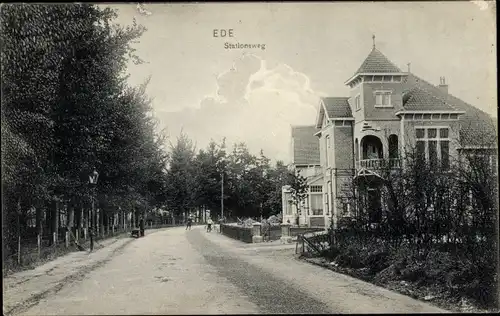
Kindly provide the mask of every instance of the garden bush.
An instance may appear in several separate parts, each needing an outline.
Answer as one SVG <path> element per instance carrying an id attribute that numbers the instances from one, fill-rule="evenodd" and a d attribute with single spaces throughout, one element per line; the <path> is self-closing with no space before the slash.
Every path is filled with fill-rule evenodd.
<path id="1" fill-rule="evenodd" d="M 375 274 L 383 270 L 389 266 L 389 253 L 384 247 L 380 246 L 376 246 L 374 245 L 372 250 L 369 250 L 366 256 L 363 261 L 363 266 L 368 267 L 371 274 Z"/>
<path id="2" fill-rule="evenodd" d="M 343 267 L 347 267 L 356 269 L 364 267 L 363 262 L 363 258 L 361 254 L 361 248 L 355 244 L 348 245 L 342 252 L 336 256 L 336 261 L 339 265 Z"/>

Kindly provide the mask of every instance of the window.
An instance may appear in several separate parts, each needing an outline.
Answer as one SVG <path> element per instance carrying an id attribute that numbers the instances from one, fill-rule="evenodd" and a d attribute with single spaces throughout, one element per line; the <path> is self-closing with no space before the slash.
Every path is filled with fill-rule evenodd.
<path id="1" fill-rule="evenodd" d="M 422 162 L 424 161 L 428 161 L 431 167 L 435 168 L 439 167 L 444 170 L 449 170 L 449 127 L 421 127 L 416 129 L 416 136 L 417 140 L 416 145 L 416 149 L 417 159 Z"/>
<path id="2" fill-rule="evenodd" d="M 311 207 L 312 215 L 323 215 L 323 206 L 322 208 L 323 202 L 323 194 L 321 193 L 315 193 L 317 194 L 312 194 L 310 195 L 311 203 Z"/>
<path id="3" fill-rule="evenodd" d="M 360 102 L 360 95 L 357 95 L 355 98 L 355 107 L 356 111 L 361 109 Z"/>
<path id="4" fill-rule="evenodd" d="M 313 193 L 321 193 L 322 191 L 322 186 L 320 185 L 312 185 L 314 186 L 310 186 L 310 192 Z"/>
<path id="5" fill-rule="evenodd" d="M 345 199 L 341 199 L 341 216 L 346 217 L 351 215 L 350 208 L 349 200 L 344 198 Z"/>
<path id="6" fill-rule="evenodd" d="M 389 151 L 389 158 L 391 159 L 398 158 L 398 139 L 397 135 L 393 135 L 390 135 L 388 139 Z"/>
<path id="7" fill-rule="evenodd" d="M 378 107 L 392 107 L 391 102 L 391 98 L 392 92 L 390 91 L 376 91 L 375 94 L 375 106 Z"/>
<path id="8" fill-rule="evenodd" d="M 325 145 L 326 149 L 325 152 L 326 166 L 329 167 L 330 165 L 329 155 L 330 149 L 330 137 L 328 136 L 326 136 L 326 147 Z"/>

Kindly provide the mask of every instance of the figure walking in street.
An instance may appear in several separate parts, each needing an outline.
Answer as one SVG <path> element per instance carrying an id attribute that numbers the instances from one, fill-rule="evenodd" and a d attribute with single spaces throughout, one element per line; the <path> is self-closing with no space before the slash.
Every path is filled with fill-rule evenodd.
<path id="1" fill-rule="evenodd" d="M 211 218 L 208 218 L 207 223 L 207 232 L 211 232 L 212 228 L 212 226 L 213 222 Z"/>
<path id="2" fill-rule="evenodd" d="M 192 218 L 190 217 L 188 217 L 187 222 L 186 230 L 189 230 L 187 229 L 191 230 L 192 220 Z"/>
<path id="3" fill-rule="evenodd" d="M 140 237 L 144 237 L 145 235 L 145 226 L 144 219 L 142 216 L 139 223 L 140 231 Z"/>

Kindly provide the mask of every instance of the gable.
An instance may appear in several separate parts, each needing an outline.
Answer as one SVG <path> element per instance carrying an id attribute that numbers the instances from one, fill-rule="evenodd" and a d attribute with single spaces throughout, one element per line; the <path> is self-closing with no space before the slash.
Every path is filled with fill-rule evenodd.
<path id="1" fill-rule="evenodd" d="M 309 186 L 316 185 L 323 185 L 323 175 L 319 175 L 321 176 L 318 176 L 308 179 L 307 183 Z"/>
<path id="2" fill-rule="evenodd" d="M 321 98 L 319 103 L 318 110 L 318 114 L 316 120 L 316 128 L 320 129 L 324 127 L 326 122 L 328 122 L 329 118 L 326 112 L 324 103 L 323 98 Z"/>
<path id="3" fill-rule="evenodd" d="M 321 128 L 323 128 L 327 126 L 328 124 L 328 120 L 326 116 L 327 115 L 323 115 L 323 120 Z"/>

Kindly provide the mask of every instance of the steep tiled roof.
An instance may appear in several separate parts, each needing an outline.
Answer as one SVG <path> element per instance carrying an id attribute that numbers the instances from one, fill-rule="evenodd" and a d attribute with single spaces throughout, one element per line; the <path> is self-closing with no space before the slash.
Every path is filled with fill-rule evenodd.
<path id="1" fill-rule="evenodd" d="M 348 102 L 349 97 L 323 97 L 322 100 L 325 106 L 329 118 L 352 118 L 352 113 L 351 108 Z"/>
<path id="2" fill-rule="evenodd" d="M 415 87 L 403 94 L 403 102 L 404 110 L 435 110 L 452 111 L 457 110 L 449 104 L 443 100 L 433 95 L 429 92 L 419 87 Z"/>
<path id="3" fill-rule="evenodd" d="M 297 165 L 320 165 L 320 158 L 319 141 L 318 137 L 313 135 L 318 131 L 314 126 L 292 126 L 292 132 L 291 130 L 293 147 L 292 149 L 293 157 L 292 162 Z"/>
<path id="4" fill-rule="evenodd" d="M 443 91 L 439 88 L 413 74 L 409 73 L 403 82 L 403 89 L 405 91 L 405 99 L 408 98 L 404 106 L 407 110 L 407 104 L 412 106 L 411 109 L 416 110 L 426 110 L 429 104 L 424 102 L 420 105 L 417 101 L 413 104 L 408 104 L 412 91 L 421 90 L 430 95 L 434 98 L 440 101 L 439 105 L 444 104 L 440 102 L 445 102 L 455 110 L 463 111 L 466 113 L 460 116 L 461 130 L 460 129 L 461 145 L 466 146 L 478 146 L 486 144 L 496 139 L 497 131 L 497 125 L 495 120 L 491 116 L 475 107 L 452 95 Z"/>
<path id="5" fill-rule="evenodd" d="M 359 68 L 356 73 L 397 73 L 402 71 L 395 65 L 384 55 L 380 51 L 375 48 L 374 47 L 367 57 Z"/>

